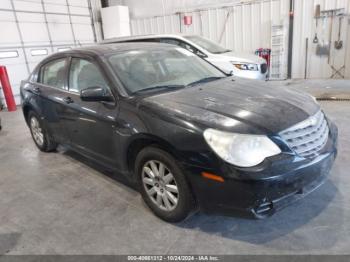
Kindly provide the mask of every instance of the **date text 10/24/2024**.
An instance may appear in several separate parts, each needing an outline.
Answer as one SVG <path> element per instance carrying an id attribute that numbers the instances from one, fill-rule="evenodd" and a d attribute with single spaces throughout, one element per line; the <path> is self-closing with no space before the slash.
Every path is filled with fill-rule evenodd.
<path id="1" fill-rule="evenodd" d="M 129 261 L 220 261 L 219 257 L 215 256 L 205 255 L 196 255 L 198 256 L 189 255 L 185 256 L 181 255 L 154 255 L 156 256 L 148 255 L 144 255 L 140 256 L 128 256 L 127 259 Z"/>

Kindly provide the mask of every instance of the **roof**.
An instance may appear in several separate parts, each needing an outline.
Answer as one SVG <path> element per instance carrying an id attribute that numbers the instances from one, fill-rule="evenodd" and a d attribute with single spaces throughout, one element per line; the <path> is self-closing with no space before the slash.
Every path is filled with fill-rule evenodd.
<path id="1" fill-rule="evenodd" d="M 68 50 L 60 52 L 61 54 L 68 53 L 80 52 L 87 53 L 93 53 L 97 55 L 103 55 L 117 52 L 122 51 L 126 51 L 144 49 L 155 49 L 159 50 L 159 48 L 174 48 L 174 46 L 168 44 L 148 42 L 135 42 L 129 43 L 120 43 L 102 44 L 104 45 L 98 44 L 90 46 L 75 48 Z"/>
<path id="2" fill-rule="evenodd" d="M 138 40 L 143 40 L 155 38 L 182 38 L 190 35 L 182 34 L 149 34 L 147 35 L 128 36 L 124 37 L 118 37 L 104 40 L 100 42 L 101 44 L 110 43 L 120 42 Z"/>

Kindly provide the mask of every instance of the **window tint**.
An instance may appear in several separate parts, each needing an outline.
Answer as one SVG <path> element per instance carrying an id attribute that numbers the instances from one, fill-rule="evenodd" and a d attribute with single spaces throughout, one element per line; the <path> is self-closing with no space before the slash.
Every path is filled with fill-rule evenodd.
<path id="1" fill-rule="evenodd" d="M 166 39 L 160 39 L 161 44 L 162 43 L 164 43 L 180 46 L 194 53 L 196 52 L 196 49 L 192 46 L 187 43 L 184 42 L 176 39 L 164 38 Z"/>
<path id="2" fill-rule="evenodd" d="M 46 64 L 41 68 L 40 75 L 40 83 L 50 86 L 63 89 L 64 88 L 65 76 L 65 72 L 66 58 L 61 58 L 63 59 L 58 59 L 54 61 L 50 62 Z"/>
<path id="3" fill-rule="evenodd" d="M 100 87 L 106 89 L 106 91 L 109 91 L 109 88 L 103 76 L 100 71 L 96 65 L 84 59 L 77 58 L 73 58 L 71 64 L 69 76 L 69 90 L 72 91 L 79 92 L 84 89 L 91 87 Z"/>
<path id="4" fill-rule="evenodd" d="M 155 38 L 152 38 L 148 39 L 142 39 L 136 40 L 124 41 L 127 42 L 160 42 L 159 39 Z"/>
<path id="5" fill-rule="evenodd" d="M 193 53 L 194 53 L 198 50 L 196 49 L 191 45 L 185 42 L 181 41 L 179 45 L 184 48 Z"/>
<path id="6" fill-rule="evenodd" d="M 179 41 L 175 39 L 171 39 L 167 38 L 165 39 L 160 39 L 161 44 L 162 43 L 165 43 L 175 45 L 180 45 L 180 41 Z"/>
<path id="7" fill-rule="evenodd" d="M 191 45 L 183 41 L 175 39 L 165 38 L 160 39 L 161 44 L 162 43 L 165 43 L 179 46 L 186 49 L 191 52 L 201 57 L 205 57 L 206 55 L 201 52 L 197 49 L 195 48 Z"/>
<path id="8" fill-rule="evenodd" d="M 138 50 L 132 50 L 114 54 L 109 57 L 109 61 L 118 76 L 123 83 L 127 90 L 133 93 L 146 89 L 162 86 L 185 86 L 202 79 L 211 78 L 220 78 L 226 76 L 220 71 L 194 54 L 180 47 L 170 47 L 169 48 Z"/>
<path id="9" fill-rule="evenodd" d="M 204 49 L 214 54 L 219 54 L 224 53 L 232 51 L 230 50 L 225 48 L 211 41 L 210 40 L 200 36 L 185 36 L 185 38 L 193 42 Z"/>

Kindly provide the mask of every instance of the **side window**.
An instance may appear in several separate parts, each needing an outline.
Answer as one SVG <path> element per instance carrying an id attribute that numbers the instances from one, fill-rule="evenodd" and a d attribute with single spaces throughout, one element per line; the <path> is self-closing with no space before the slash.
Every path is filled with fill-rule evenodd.
<path id="1" fill-rule="evenodd" d="M 91 87 L 99 87 L 104 88 L 109 93 L 109 88 L 107 83 L 104 78 L 101 72 L 97 66 L 87 60 L 78 58 L 72 58 L 70 70 L 69 75 L 69 90 L 75 92 L 79 92 L 84 89 Z"/>
<path id="2" fill-rule="evenodd" d="M 162 39 L 160 39 L 161 44 L 162 43 L 165 43 L 174 45 L 178 45 L 178 46 L 180 45 L 180 41 L 176 40 L 177 39 L 164 38 Z"/>
<path id="3" fill-rule="evenodd" d="M 62 89 L 64 88 L 65 78 L 65 72 L 66 58 L 61 58 L 63 59 L 58 59 L 54 61 L 48 63 L 42 66 L 40 70 L 40 75 L 39 82 L 46 85 Z"/>
<path id="4" fill-rule="evenodd" d="M 197 55 L 200 57 L 204 58 L 205 57 L 207 56 L 204 54 L 196 48 L 189 44 L 185 42 L 181 41 L 180 44 L 180 46 Z"/>
<path id="5" fill-rule="evenodd" d="M 181 41 L 179 45 L 184 48 L 193 53 L 196 53 L 197 49 L 196 49 L 192 46 L 189 44 L 182 41 Z"/>
<path id="6" fill-rule="evenodd" d="M 144 39 L 136 40 L 126 41 L 129 42 L 160 42 L 159 39 L 155 38 L 152 38 L 148 39 Z"/>

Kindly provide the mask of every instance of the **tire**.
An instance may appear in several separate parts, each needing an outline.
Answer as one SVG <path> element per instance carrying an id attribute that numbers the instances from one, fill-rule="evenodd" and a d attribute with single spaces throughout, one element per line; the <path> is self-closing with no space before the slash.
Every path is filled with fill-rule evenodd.
<path id="1" fill-rule="evenodd" d="M 156 215 L 163 220 L 169 222 L 180 222 L 190 215 L 195 206 L 192 193 L 188 183 L 176 160 L 168 153 L 156 147 L 146 147 L 138 154 L 135 163 L 135 170 L 138 181 L 141 194 L 145 202 L 152 211 Z M 150 174 L 155 173 L 152 167 L 152 161 L 159 170 L 156 172 L 163 173 L 158 181 L 155 177 L 152 181 Z M 161 163 L 164 168 L 163 172 L 159 171 Z M 174 197 L 177 198 L 176 204 L 173 203 Z M 161 195 L 161 200 L 158 202 L 159 195 Z M 173 180 L 170 180 L 171 176 L 172 174 Z M 165 198 L 169 199 L 167 202 Z"/>
<path id="2" fill-rule="evenodd" d="M 52 138 L 45 127 L 44 123 L 41 119 L 38 114 L 33 111 L 30 111 L 28 115 L 28 123 L 33 140 L 38 148 L 40 150 L 44 152 L 50 152 L 56 150 L 56 149 L 58 145 Z M 42 136 L 39 135 L 40 131 Z"/>

